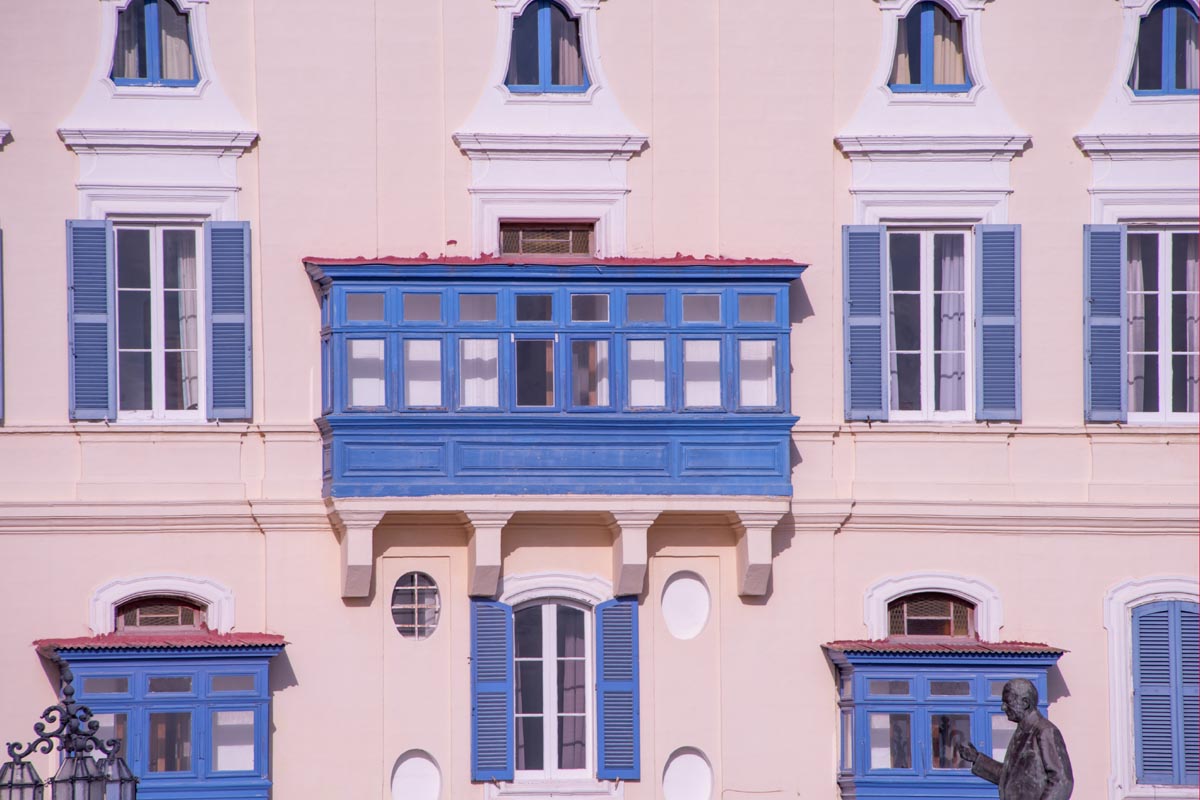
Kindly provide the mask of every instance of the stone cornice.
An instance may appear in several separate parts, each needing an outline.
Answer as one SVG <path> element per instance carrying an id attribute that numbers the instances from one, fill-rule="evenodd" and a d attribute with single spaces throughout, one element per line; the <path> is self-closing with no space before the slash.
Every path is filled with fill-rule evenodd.
<path id="1" fill-rule="evenodd" d="M 917 134 L 899 135 L 877 134 L 843 135 L 835 137 L 836 144 L 851 160 L 862 159 L 874 161 L 891 160 L 914 161 L 960 161 L 964 160 L 983 161 L 1001 160 L 1009 161 L 1030 143 L 1031 137 L 1026 134 L 1015 133 L 995 135 L 959 135 Z"/>
<path id="2" fill-rule="evenodd" d="M 554 160 L 565 159 L 576 160 L 590 158 L 627 160 L 642 150 L 649 138 L 639 134 L 553 134 L 539 135 L 458 131 L 453 136 L 453 141 L 472 160 L 518 159 L 525 160 L 535 159 Z"/>
<path id="3" fill-rule="evenodd" d="M 48 501 L 40 503 L 0 503 L 0 535 L 107 533 L 157 534 L 162 533 L 262 533 L 282 531 L 328 533 L 330 528 L 324 505 L 319 501 L 165 502 L 113 502 L 97 503 L 66 501 Z"/>
<path id="4" fill-rule="evenodd" d="M 63 127 L 57 131 L 65 145 L 76 153 L 144 153 L 149 152 L 241 156 L 258 138 L 257 132 L 245 130 L 169 130 L 90 128 L 71 128 Z"/>
<path id="5" fill-rule="evenodd" d="M 1196 160 L 1200 149 L 1200 133 L 1139 133 L 1133 134 L 1117 133 L 1077 134 L 1074 139 L 1081 150 L 1091 158 L 1106 158 L 1112 160 L 1178 159 L 1183 158 Z"/>
<path id="6" fill-rule="evenodd" d="M 1174 535 L 1195 537 L 1200 521 L 1196 506 L 1156 504 L 1134 505 L 1127 504 L 933 501 L 912 503 L 885 501 L 856 501 L 841 531 L 849 532 L 894 534 L 941 533 L 961 535 L 982 534 L 1028 534 L 1033 533 L 1095 535 Z M 793 505 L 802 506 L 804 500 L 796 500 Z"/>

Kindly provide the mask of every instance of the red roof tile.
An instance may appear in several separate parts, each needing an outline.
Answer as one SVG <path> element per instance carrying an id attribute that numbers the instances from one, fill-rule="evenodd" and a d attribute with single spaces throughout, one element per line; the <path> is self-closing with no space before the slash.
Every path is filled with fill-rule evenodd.
<path id="1" fill-rule="evenodd" d="M 209 631 L 195 633 L 172 633 L 154 634 L 132 633 L 111 633 L 87 637 L 38 639 L 32 643 L 43 654 L 51 654 L 59 650 L 148 649 L 242 648 L 266 646 L 284 646 L 286 642 L 283 636 L 265 633 L 233 633 L 221 634 Z"/>
<path id="2" fill-rule="evenodd" d="M 1016 642 L 983 642 L 973 639 L 948 640 L 944 639 L 909 639 L 886 640 L 847 640 L 831 642 L 822 646 L 828 650 L 837 652 L 898 654 L 907 653 L 936 654 L 1061 654 L 1067 652 L 1063 649 L 1040 643 Z"/>
<path id="3" fill-rule="evenodd" d="M 697 257 L 678 253 L 672 257 L 645 258 L 627 257 L 601 258 L 553 258 L 524 255 L 520 256 L 487 256 L 477 257 L 455 256 L 432 256 L 422 253 L 413 257 L 382 256 L 378 257 L 330 258 L 311 256 L 303 258 L 302 262 L 323 265 L 350 265 L 363 264 L 401 266 L 440 265 L 531 265 L 548 266 L 588 264 L 634 266 L 638 265 L 657 266 L 711 266 L 763 265 L 805 266 L 789 259 L 728 258 L 708 255 Z"/>

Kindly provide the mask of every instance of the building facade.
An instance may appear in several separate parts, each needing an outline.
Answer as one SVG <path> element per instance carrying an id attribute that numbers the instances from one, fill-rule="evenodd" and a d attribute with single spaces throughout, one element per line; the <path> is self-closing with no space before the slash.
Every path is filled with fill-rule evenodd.
<path id="1" fill-rule="evenodd" d="M 998 710 L 1004 681 L 1028 677 L 1071 750 L 1076 798 L 1197 798 L 1200 776 L 1197 524 L 1200 319 L 1197 5 L 1191 0 L 850 0 L 776 4 L 610 0 L 455 0 L 332 4 L 315 0 L 16 0 L 0 5 L 0 331 L 0 596 L 11 611 L 0 626 L 0 738 L 17 741 L 57 695 L 64 664 L 109 736 L 121 737 L 144 798 L 809 798 L 996 797 L 955 750 L 965 741 L 999 757 L 1013 732 Z"/>

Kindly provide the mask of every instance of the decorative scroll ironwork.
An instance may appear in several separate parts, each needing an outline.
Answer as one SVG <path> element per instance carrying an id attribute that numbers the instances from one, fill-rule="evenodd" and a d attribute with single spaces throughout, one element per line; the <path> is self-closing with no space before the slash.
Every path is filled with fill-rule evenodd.
<path id="1" fill-rule="evenodd" d="M 88 707 L 75 701 L 74 675 L 65 663 L 60 665 L 62 684 L 62 702 L 43 710 L 40 721 L 33 726 L 37 738 L 25 745 L 20 742 L 9 742 L 6 749 L 10 759 L 19 763 L 36 751 L 47 754 L 56 749 L 64 751 L 69 755 L 86 755 L 98 750 L 106 758 L 111 758 L 120 750 L 121 739 L 103 740 L 95 735 L 101 726 Z"/>

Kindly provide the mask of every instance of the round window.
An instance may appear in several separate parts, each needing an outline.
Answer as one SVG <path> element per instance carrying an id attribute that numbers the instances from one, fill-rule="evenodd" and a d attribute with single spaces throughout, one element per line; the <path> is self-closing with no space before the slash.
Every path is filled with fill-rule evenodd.
<path id="1" fill-rule="evenodd" d="M 440 598 L 436 583 L 428 574 L 413 571 L 406 573 L 397 580 L 392 595 L 391 613 L 398 632 L 404 637 L 420 639 L 428 638 L 436 629 L 440 614 Z"/>

